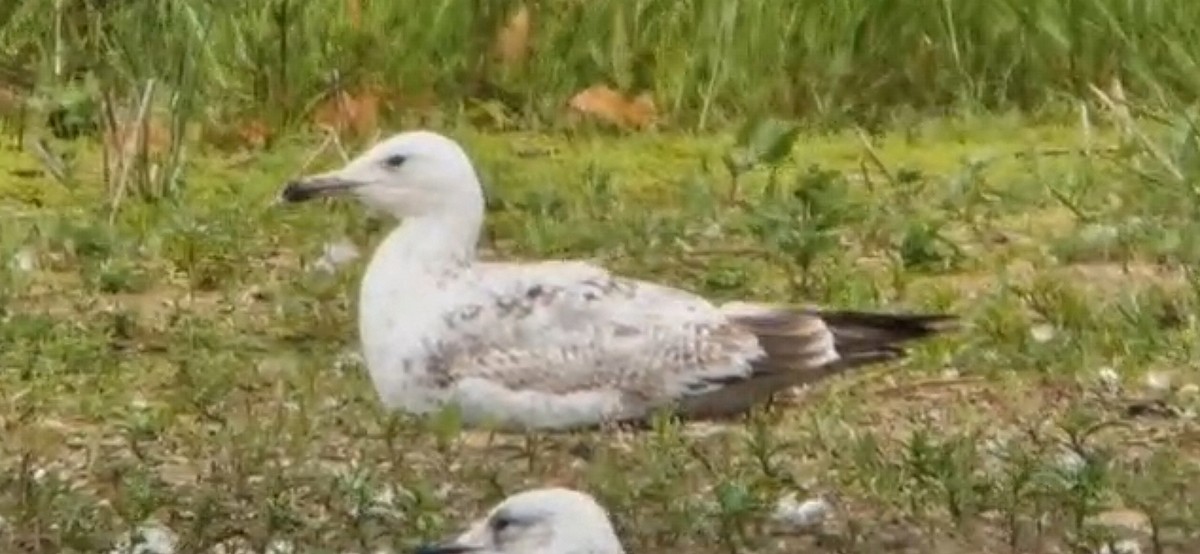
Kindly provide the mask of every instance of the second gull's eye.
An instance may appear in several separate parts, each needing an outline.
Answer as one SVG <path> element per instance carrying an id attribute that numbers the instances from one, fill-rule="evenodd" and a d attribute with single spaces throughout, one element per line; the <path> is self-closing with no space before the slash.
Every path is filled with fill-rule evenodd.
<path id="1" fill-rule="evenodd" d="M 387 167 L 392 168 L 397 168 L 400 166 L 406 161 L 406 157 L 402 155 L 393 155 L 385 158 L 384 163 Z"/>

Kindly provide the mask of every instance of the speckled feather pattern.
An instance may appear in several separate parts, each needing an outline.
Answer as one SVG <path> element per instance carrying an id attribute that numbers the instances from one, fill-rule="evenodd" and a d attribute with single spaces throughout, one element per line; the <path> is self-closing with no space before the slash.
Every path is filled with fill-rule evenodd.
<path id="1" fill-rule="evenodd" d="M 641 417 L 656 408 L 690 396 L 700 396 L 751 376 L 764 352 L 754 334 L 733 322 L 703 298 L 680 290 L 612 275 L 602 268 L 579 262 L 544 262 L 527 264 L 481 263 L 461 268 L 452 275 L 429 276 L 438 291 L 425 297 L 428 302 L 438 298 L 437 319 L 426 324 L 431 327 L 414 362 L 423 366 L 423 383 L 432 395 L 456 402 L 472 422 L 487 420 L 504 426 L 559 427 Z"/>
<path id="2" fill-rule="evenodd" d="M 483 264 L 468 274 L 468 280 L 484 285 L 475 289 L 479 303 L 471 304 L 451 317 L 447 329 L 456 339 L 442 346 L 440 354 L 450 359 L 447 369 L 451 382 L 479 376 L 512 388 L 550 394 L 567 394 L 609 387 L 637 402 L 656 402 L 680 395 L 704 393 L 714 386 L 712 382 L 748 376 L 749 361 L 763 354 L 752 334 L 726 320 L 707 302 L 665 287 L 614 277 L 599 269 L 582 264 L 544 263 L 525 266 Z"/>

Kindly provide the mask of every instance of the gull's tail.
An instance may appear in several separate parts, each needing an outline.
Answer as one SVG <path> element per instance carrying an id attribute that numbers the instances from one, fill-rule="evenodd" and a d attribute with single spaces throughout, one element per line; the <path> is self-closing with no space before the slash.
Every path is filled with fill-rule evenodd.
<path id="1" fill-rule="evenodd" d="M 791 385 L 805 384 L 859 366 L 902 358 L 906 355 L 903 344 L 957 329 L 957 317 L 946 314 L 891 314 L 853 311 L 826 311 L 814 309 L 801 309 L 736 303 L 723 306 L 730 319 L 756 336 L 765 353 L 756 363 L 756 373 L 778 376 L 787 376 L 786 381 Z"/>

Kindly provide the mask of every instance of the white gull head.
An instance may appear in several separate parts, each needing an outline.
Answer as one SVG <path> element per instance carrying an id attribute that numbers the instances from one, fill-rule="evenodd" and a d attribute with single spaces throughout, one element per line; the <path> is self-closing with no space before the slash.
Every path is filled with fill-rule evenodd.
<path id="1" fill-rule="evenodd" d="M 447 137 L 430 131 L 411 131 L 397 134 L 378 143 L 339 169 L 302 178 L 289 184 L 282 193 L 284 200 L 294 202 L 335 195 L 352 195 L 368 206 L 398 218 L 415 218 L 451 214 L 462 217 L 462 210 L 477 207 L 482 211 L 483 199 L 478 177 L 469 158 L 458 143 Z"/>
<path id="2" fill-rule="evenodd" d="M 417 554 L 623 554 L 624 550 L 605 511 L 589 494 L 565 488 L 542 488 L 522 492 L 509 497 L 491 509 L 487 516 L 472 523 L 465 532 L 448 541 L 419 548 Z"/>
<path id="3" fill-rule="evenodd" d="M 328 172 L 302 177 L 288 184 L 281 193 L 282 200 L 293 203 L 334 196 L 351 196 L 373 209 L 405 221 L 399 230 L 402 237 L 388 238 L 397 251 L 415 260 L 432 263 L 455 263 L 473 258 L 484 215 L 484 199 L 481 185 L 471 160 L 456 141 L 435 132 L 420 130 L 396 134 L 376 144 L 342 167 Z"/>

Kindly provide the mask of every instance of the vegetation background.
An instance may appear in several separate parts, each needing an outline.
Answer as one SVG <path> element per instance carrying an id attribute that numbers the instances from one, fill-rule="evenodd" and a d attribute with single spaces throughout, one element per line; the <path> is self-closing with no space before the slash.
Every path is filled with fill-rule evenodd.
<path id="1" fill-rule="evenodd" d="M 0 550 L 7 552 L 394 552 L 443 533 L 512 490 L 554 482 L 586 489 L 609 507 L 630 552 L 1192 552 L 1200 547 L 1196 348 L 1200 249 L 1200 144 L 1194 113 L 1200 85 L 1200 5 L 1190 0 L 824 0 L 268 0 L 11 0 L 0 4 L 0 489 Z M 356 275 L 388 224 L 343 204 L 288 210 L 272 204 L 282 181 L 311 167 L 335 164 L 382 134 L 419 125 L 446 131 L 467 144 L 489 187 L 488 257 L 590 257 L 630 275 L 672 282 L 711 296 L 961 313 L 966 331 L 917 349 L 906 363 L 831 380 L 734 425 L 712 428 L 661 421 L 651 433 L 514 438 L 460 430 L 451 416 L 425 422 L 381 411 L 354 355 Z M 786 496 L 825 499 L 832 507 L 819 524 L 788 523 Z"/>

